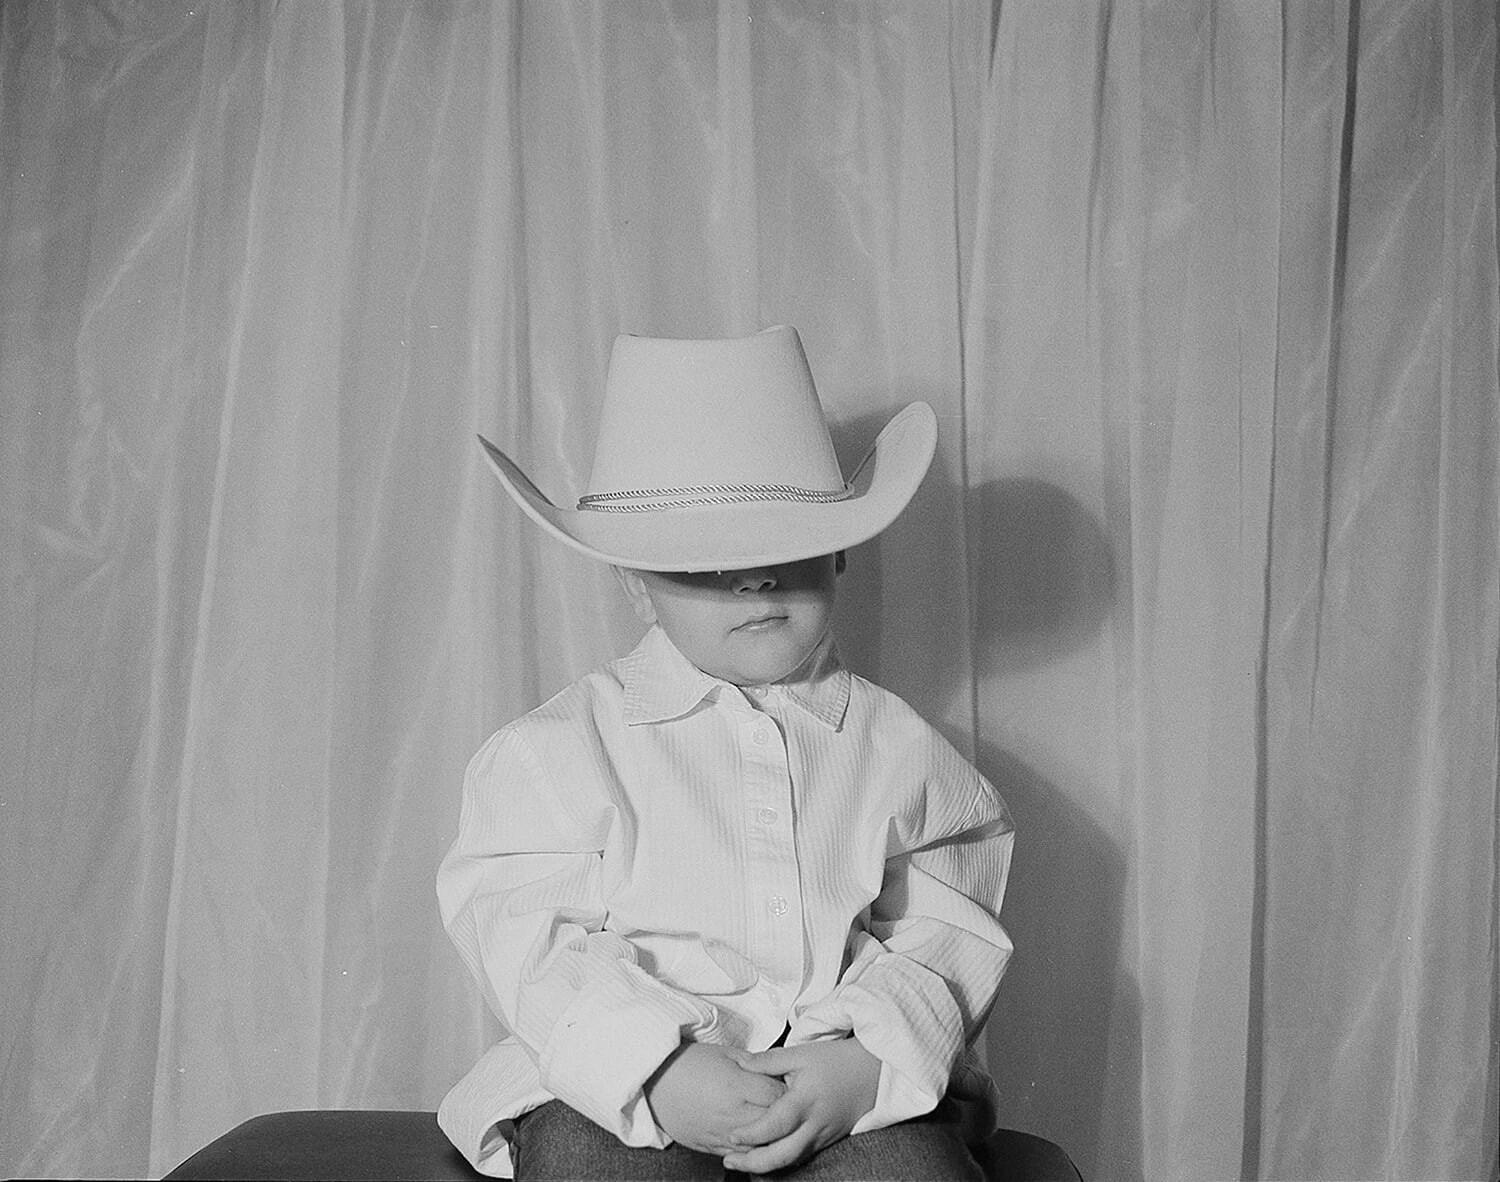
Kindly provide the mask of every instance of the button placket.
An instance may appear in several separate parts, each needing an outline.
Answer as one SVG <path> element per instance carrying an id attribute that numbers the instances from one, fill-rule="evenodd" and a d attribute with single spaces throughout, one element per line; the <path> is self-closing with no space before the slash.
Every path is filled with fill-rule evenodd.
<path id="1" fill-rule="evenodd" d="M 762 715 L 743 724 L 741 732 L 746 770 L 747 848 L 750 870 L 748 903 L 753 956 L 768 979 L 782 981 L 801 980 L 803 953 L 799 876 L 792 821 L 791 781 L 788 755 L 781 731 L 772 717 Z"/>

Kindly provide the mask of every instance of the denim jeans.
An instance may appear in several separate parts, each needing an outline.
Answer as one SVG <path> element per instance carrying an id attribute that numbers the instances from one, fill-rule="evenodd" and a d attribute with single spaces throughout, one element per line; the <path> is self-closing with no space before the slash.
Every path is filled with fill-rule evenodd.
<path id="1" fill-rule="evenodd" d="M 517 1182 L 577 1182 L 581 1179 L 664 1182 L 671 1180 L 722 1180 L 748 1177 L 725 1169 L 719 1158 L 674 1144 L 665 1149 L 631 1148 L 560 1101 L 554 1100 L 517 1119 L 512 1150 Z M 944 1180 L 948 1182 L 983 1182 L 980 1170 L 942 1104 L 934 1114 L 842 1139 L 803 1163 L 768 1177 L 809 1182 L 865 1182 L 869 1180 Z"/>

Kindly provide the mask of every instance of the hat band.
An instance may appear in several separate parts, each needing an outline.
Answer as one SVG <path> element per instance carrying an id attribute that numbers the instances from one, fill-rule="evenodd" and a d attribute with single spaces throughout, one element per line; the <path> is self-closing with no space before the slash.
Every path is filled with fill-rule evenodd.
<path id="1" fill-rule="evenodd" d="M 813 503 L 830 503 L 846 500 L 853 490 L 848 486 L 826 491 L 781 484 L 686 485 L 670 488 L 608 492 L 584 495 L 577 503 L 578 510 L 620 513 L 638 513 L 697 506 L 774 501 Z"/>

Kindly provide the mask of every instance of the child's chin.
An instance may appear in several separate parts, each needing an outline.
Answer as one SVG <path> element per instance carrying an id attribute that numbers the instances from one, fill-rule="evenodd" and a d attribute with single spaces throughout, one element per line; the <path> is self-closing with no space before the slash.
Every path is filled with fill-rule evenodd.
<path id="1" fill-rule="evenodd" d="M 742 665 L 735 671 L 736 675 L 730 679 L 736 684 L 744 686 L 766 685 L 781 681 L 795 672 L 801 662 L 793 660 L 759 662 Z"/>
<path id="2" fill-rule="evenodd" d="M 746 686 L 774 683 L 794 674 L 807 659 L 815 645 L 806 645 L 803 639 L 784 632 L 755 638 L 752 643 L 740 646 L 736 652 L 724 654 L 727 668 L 717 675 L 735 684 Z"/>

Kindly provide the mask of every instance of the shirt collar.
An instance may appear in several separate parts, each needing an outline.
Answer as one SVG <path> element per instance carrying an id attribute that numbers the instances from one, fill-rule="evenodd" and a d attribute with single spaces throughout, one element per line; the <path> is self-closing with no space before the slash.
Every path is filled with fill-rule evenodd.
<path id="1" fill-rule="evenodd" d="M 683 716 L 716 691 L 739 689 L 698 669 L 675 647 L 660 626 L 653 626 L 622 663 L 621 673 L 624 690 L 623 716 L 627 725 L 661 722 Z M 843 667 L 830 632 L 793 677 L 770 688 L 771 693 L 781 695 L 835 731 L 842 723 L 850 697 L 850 673 Z"/>

